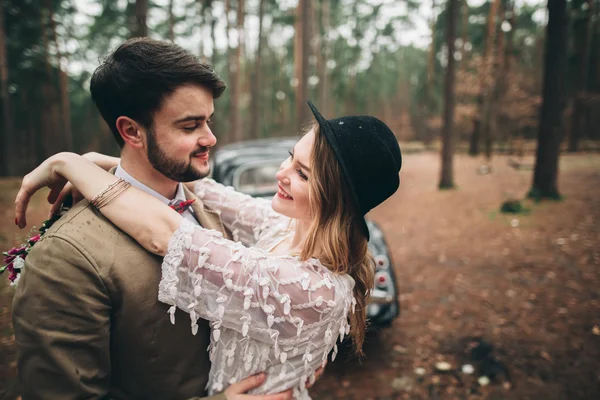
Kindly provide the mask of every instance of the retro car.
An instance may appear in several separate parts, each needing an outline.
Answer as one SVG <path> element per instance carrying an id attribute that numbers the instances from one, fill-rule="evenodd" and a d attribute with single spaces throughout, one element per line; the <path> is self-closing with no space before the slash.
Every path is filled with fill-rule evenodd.
<path id="1" fill-rule="evenodd" d="M 277 192 L 277 184 L 274 178 L 282 163 L 288 156 L 288 152 L 297 142 L 297 138 L 270 138 L 244 141 L 222 146 L 211 156 L 211 176 L 218 182 L 233 187 L 240 192 L 259 197 L 271 197 Z M 394 270 L 387 245 L 382 231 L 373 221 L 367 220 L 370 235 L 369 248 L 375 260 L 376 265 L 375 284 L 372 292 L 371 301 L 367 309 L 367 314 L 370 326 L 375 328 L 388 327 L 400 313 L 396 281 Z"/>

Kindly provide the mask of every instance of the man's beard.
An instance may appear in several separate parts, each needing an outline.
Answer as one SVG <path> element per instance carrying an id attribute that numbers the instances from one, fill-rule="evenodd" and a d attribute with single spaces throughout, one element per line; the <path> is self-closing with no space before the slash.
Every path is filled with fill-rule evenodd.
<path id="1" fill-rule="evenodd" d="M 154 130 L 150 128 L 147 131 L 147 154 L 150 164 L 159 172 L 170 179 L 177 182 L 189 182 L 205 178 L 208 174 L 199 171 L 193 168 L 191 159 L 195 155 L 206 151 L 206 149 L 201 148 L 190 154 L 190 159 L 186 161 L 180 161 L 169 157 L 160 147 L 157 142 Z"/>

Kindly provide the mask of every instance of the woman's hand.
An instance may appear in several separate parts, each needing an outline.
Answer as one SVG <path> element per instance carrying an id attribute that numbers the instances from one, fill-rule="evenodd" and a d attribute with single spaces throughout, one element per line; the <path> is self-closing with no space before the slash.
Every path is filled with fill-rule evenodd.
<path id="1" fill-rule="evenodd" d="M 49 218 L 58 213 L 68 197 L 71 197 L 71 206 L 73 206 L 85 198 L 69 181 L 56 197 L 52 199 L 48 196 L 48 201 L 51 205 L 49 216 Z M 83 154 L 83 157 L 91 161 L 95 164 L 107 171 L 119 164 L 120 160 L 119 158 L 109 156 L 94 152 L 90 152 Z"/>
<path id="2" fill-rule="evenodd" d="M 44 187 L 49 187 L 51 190 L 47 200 L 53 204 L 67 182 L 66 179 L 57 173 L 56 166 L 61 160 L 65 153 L 59 153 L 47 159 L 35 169 L 24 177 L 19 191 L 16 197 L 15 204 L 15 211 L 16 215 L 15 222 L 22 230 L 27 224 L 26 217 L 26 213 L 30 199 L 37 191 Z"/>
<path id="3" fill-rule="evenodd" d="M 67 182 L 65 186 L 55 198 L 51 198 L 49 194 L 47 201 L 51 204 L 50 214 L 49 212 L 49 218 L 57 214 L 61 209 L 67 198 L 71 196 L 71 206 L 73 206 L 85 198 L 70 182 Z"/>

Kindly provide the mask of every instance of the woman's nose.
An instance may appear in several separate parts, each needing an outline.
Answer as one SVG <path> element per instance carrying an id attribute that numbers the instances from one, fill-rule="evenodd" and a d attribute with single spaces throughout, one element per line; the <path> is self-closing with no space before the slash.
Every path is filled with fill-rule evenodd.
<path id="1" fill-rule="evenodd" d="M 286 170 L 283 168 L 276 173 L 276 178 L 277 180 L 287 184 L 288 182 L 289 184 L 289 178 L 287 177 Z"/>
<path id="2" fill-rule="evenodd" d="M 287 170 L 286 166 L 289 166 L 289 163 L 286 159 L 280 166 L 280 168 L 276 175 L 277 180 L 287 184 L 289 181 Z"/>

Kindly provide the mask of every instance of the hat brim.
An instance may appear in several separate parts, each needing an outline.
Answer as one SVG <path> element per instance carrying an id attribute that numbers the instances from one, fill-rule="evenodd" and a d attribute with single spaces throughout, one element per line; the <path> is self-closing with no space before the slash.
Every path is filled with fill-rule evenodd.
<path id="1" fill-rule="evenodd" d="M 334 154 L 341 168 L 345 183 L 346 183 L 350 190 L 351 196 L 353 197 L 355 209 L 358 214 L 357 216 L 363 233 L 369 241 L 370 237 L 369 230 L 365 219 L 362 213 L 359 200 L 356 189 L 354 186 L 351 172 L 346 164 L 344 155 L 342 150 L 338 143 L 332 127 L 328 121 L 324 118 L 311 101 L 307 101 L 307 102 L 316 120 L 320 127 L 320 132 L 324 135 Z"/>

